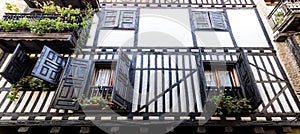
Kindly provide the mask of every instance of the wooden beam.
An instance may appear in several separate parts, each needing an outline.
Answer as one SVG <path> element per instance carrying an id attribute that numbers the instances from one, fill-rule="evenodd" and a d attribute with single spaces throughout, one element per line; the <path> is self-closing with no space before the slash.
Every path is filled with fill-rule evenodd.
<path id="1" fill-rule="evenodd" d="M 61 127 L 52 127 L 50 131 L 50 133 L 60 133 L 61 129 Z"/>

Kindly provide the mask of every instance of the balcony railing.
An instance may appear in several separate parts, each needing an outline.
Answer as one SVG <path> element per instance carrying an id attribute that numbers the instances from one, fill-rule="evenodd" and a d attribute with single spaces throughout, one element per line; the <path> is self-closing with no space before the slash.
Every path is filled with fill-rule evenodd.
<path id="1" fill-rule="evenodd" d="M 231 96 L 235 96 L 239 98 L 243 98 L 244 96 L 242 94 L 242 89 L 239 87 L 214 87 L 210 86 L 209 88 L 208 86 L 206 90 L 208 94 L 215 95 L 220 95 Z"/>
<path id="2" fill-rule="evenodd" d="M 71 18 L 64 17 L 59 14 L 40 14 L 18 13 L 7 13 L 3 16 L 2 21 L 5 22 L 12 21 L 14 24 L 10 30 L 6 28 L 4 22 L 0 27 L 0 33 L 1 31 L 0 39 L 1 43 L 0 44 L 0 48 L 7 52 L 13 52 L 18 43 L 25 44 L 23 45 L 29 49 L 27 50 L 32 50 L 33 53 L 38 52 L 38 54 L 43 46 L 41 45 L 46 45 L 59 52 L 60 53 L 70 53 L 74 51 L 69 48 L 74 48 L 79 37 L 80 33 L 76 32 L 82 27 L 81 22 L 83 21 L 81 16 L 78 15 Z M 56 23 L 61 22 L 61 27 L 57 28 L 57 24 L 54 26 L 49 27 L 50 30 L 45 31 L 41 34 L 37 32 L 32 31 L 32 25 L 35 23 L 39 23 L 45 19 L 50 19 L 51 23 Z M 21 21 L 25 21 L 26 25 L 22 27 L 21 26 L 23 22 Z M 46 26 L 41 26 L 44 30 Z M 40 29 L 40 25 L 38 25 L 39 28 L 34 29 Z M 21 19 L 26 18 L 26 21 Z M 50 21 L 48 20 L 47 25 Z"/>
<path id="3" fill-rule="evenodd" d="M 300 1 L 298 0 L 290 0 L 286 1 L 280 1 L 274 8 L 268 16 L 268 18 L 270 21 L 272 28 L 273 26 L 273 31 L 274 33 L 278 32 L 279 33 L 275 36 L 275 40 L 278 41 L 284 41 L 282 40 L 286 39 L 281 37 L 287 36 L 289 36 L 284 33 L 299 32 L 300 30 L 299 24 L 300 16 Z"/>

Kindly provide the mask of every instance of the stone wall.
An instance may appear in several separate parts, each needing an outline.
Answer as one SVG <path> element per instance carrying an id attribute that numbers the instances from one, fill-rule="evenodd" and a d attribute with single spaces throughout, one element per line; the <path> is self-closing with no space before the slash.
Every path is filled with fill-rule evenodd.
<path id="1" fill-rule="evenodd" d="M 281 61 L 284 65 L 287 73 L 288 73 L 290 80 L 290 81 L 294 87 L 294 88 L 296 91 L 298 97 L 300 98 L 300 69 L 296 62 L 295 58 L 292 54 L 291 51 L 285 42 L 279 43 L 280 42 L 276 43 L 278 55 L 279 55 L 280 59 L 282 59 Z"/>

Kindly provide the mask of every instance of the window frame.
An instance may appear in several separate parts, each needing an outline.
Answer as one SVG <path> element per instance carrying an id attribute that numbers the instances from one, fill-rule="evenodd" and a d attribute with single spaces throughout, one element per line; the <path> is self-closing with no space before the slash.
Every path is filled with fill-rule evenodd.
<path id="1" fill-rule="evenodd" d="M 137 26 L 136 27 L 137 13 L 137 9 L 127 9 L 123 10 L 113 9 L 106 9 L 108 10 L 104 10 L 101 25 L 101 29 L 113 29 L 130 30 L 135 30 Z M 114 19 L 113 20 L 112 18 L 116 18 Z M 110 19 L 108 18 L 112 19 L 111 21 Z M 126 23 L 127 25 L 127 26 L 125 25 Z M 115 13 L 112 13 L 113 12 Z M 128 26 L 129 25 L 131 26 Z"/>
<path id="2" fill-rule="evenodd" d="M 237 73 L 236 66 L 235 68 L 236 64 L 233 62 L 204 62 L 204 66 L 205 84 L 206 84 L 205 86 L 209 88 L 211 87 L 215 87 L 236 88 L 241 88 L 240 80 Z M 223 86 L 223 84 L 221 84 L 221 81 L 219 73 L 221 71 L 227 71 L 229 72 L 230 82 L 231 86 Z M 215 78 L 215 86 L 209 86 L 207 82 L 206 75 L 207 72 L 209 72 L 213 74 Z M 213 67 L 213 68 L 210 67 L 214 66 Z"/>
<path id="3" fill-rule="evenodd" d="M 224 31 L 228 31 L 228 25 L 226 20 L 225 13 L 222 11 L 191 11 L 192 20 L 194 27 L 195 30 L 209 30 L 209 31 L 213 30 Z"/>

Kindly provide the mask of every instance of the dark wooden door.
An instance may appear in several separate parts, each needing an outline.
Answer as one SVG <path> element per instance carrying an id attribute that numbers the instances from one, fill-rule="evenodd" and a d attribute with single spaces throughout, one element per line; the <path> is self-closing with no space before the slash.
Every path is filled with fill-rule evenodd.
<path id="1" fill-rule="evenodd" d="M 241 50 L 236 66 L 242 89 L 243 92 L 238 94 L 240 94 L 244 95 L 239 97 L 241 97 L 249 99 L 254 110 L 255 109 L 262 103 L 262 100 L 256 84 L 255 81 L 250 65 L 248 61 L 247 54 L 244 53 L 243 50 Z"/>
<path id="2" fill-rule="evenodd" d="M 131 87 L 129 80 L 129 70 L 131 65 L 131 61 L 125 53 L 121 51 L 120 53 L 119 51 L 119 57 L 117 63 L 116 69 L 116 73 L 114 87 L 112 95 L 112 101 L 125 108 L 129 108 L 132 102 L 133 96 L 133 87 Z"/>
<path id="3" fill-rule="evenodd" d="M 29 57 L 26 53 L 26 51 L 22 48 L 23 47 L 19 44 L 16 48 L 14 52 L 12 57 L 8 63 L 8 64 L 5 68 L 3 72 L 1 72 L 1 75 L 9 82 L 13 84 L 14 84 L 18 81 L 23 77 L 29 73 L 29 69 L 31 68 L 32 64 L 32 63 Z"/>
<path id="4" fill-rule="evenodd" d="M 62 72 L 65 65 L 65 59 L 59 54 L 48 47 L 46 46 L 44 46 L 44 47 L 39 58 L 36 63 L 34 68 L 32 71 L 32 75 L 48 82 L 55 84 L 57 84 L 60 78 Z"/>
<path id="5" fill-rule="evenodd" d="M 67 64 L 64 70 L 62 78 L 58 86 L 52 105 L 53 108 L 61 109 L 65 109 L 78 110 L 79 108 L 78 98 L 82 96 L 82 94 L 86 88 L 88 76 L 89 76 L 91 68 L 91 61 L 82 59 L 73 58 L 69 58 L 66 64 Z"/>

